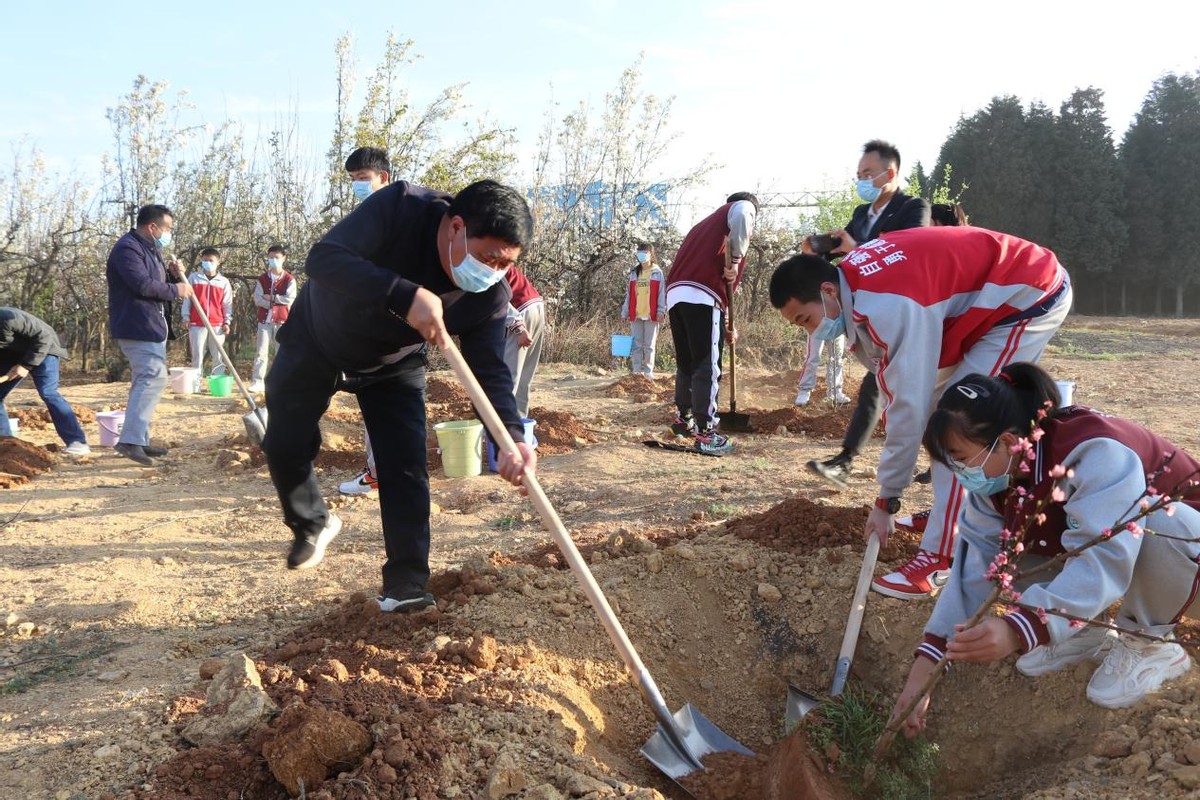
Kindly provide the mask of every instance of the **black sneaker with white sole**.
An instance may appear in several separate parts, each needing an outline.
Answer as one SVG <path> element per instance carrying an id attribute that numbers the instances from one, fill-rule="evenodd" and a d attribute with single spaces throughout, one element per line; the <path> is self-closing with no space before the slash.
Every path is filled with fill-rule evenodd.
<path id="1" fill-rule="evenodd" d="M 846 480 L 852 470 L 852 458 L 839 454 L 823 461 L 814 459 L 807 462 L 806 466 L 808 470 L 830 483 L 841 488 L 847 488 Z"/>
<path id="2" fill-rule="evenodd" d="M 408 584 L 385 590 L 383 594 L 379 595 L 376 599 L 381 611 L 388 612 L 408 613 L 418 611 L 432 606 L 436 603 L 434 595 L 422 586 L 415 584 Z"/>
<path id="3" fill-rule="evenodd" d="M 330 513 L 325 526 L 316 536 L 296 536 L 288 556 L 287 564 L 289 569 L 307 569 L 315 566 L 320 563 L 323 558 L 327 545 L 339 534 L 342 527 L 342 522 L 338 516 Z"/>

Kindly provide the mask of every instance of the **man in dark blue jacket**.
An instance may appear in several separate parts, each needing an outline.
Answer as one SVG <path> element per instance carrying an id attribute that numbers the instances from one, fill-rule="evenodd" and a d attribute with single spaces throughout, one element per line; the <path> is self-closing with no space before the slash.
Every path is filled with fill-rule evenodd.
<path id="1" fill-rule="evenodd" d="M 190 284 L 183 281 L 182 265 L 172 259 L 169 273 L 178 283 L 168 281 L 168 265 L 164 263 L 161 250 L 171 244 L 175 218 L 168 207 L 156 204 L 143 206 L 138 213 L 135 227 L 119 239 L 108 256 L 106 272 L 108 287 L 110 332 L 130 363 L 132 379 L 123 425 L 115 451 L 143 465 L 154 465 L 153 457 L 166 455 L 166 449 L 150 446 L 149 425 L 168 379 L 165 344 L 168 337 L 168 304 L 175 299 L 194 297 Z"/>
<path id="2" fill-rule="evenodd" d="M 498 469 L 513 484 L 536 465 L 536 454 L 523 440 L 524 428 L 513 397 L 513 378 L 505 363 L 505 320 L 512 293 L 504 277 L 532 236 L 532 218 L 525 200 L 513 188 L 482 180 L 452 196 L 399 181 L 373 193 L 311 249 L 304 269 L 309 276 L 278 336 L 280 351 L 266 379 L 269 424 L 263 450 L 294 541 L 288 557 L 288 568 L 309 568 L 319 563 L 329 542 L 340 532 L 341 522 L 325 505 L 311 465 L 322 443 L 318 423 L 336 390 L 355 392 L 375 451 L 386 556 L 379 605 L 383 611 L 415 611 L 433 604 L 435 598 L 427 591 L 430 501 L 427 468 L 425 398 L 426 342 L 445 343 L 449 334 L 459 335 L 462 353 L 518 445 L 519 457 L 504 453 Z"/>
<path id="3" fill-rule="evenodd" d="M 90 454 L 85 435 L 71 406 L 58 391 L 59 373 L 59 359 L 68 356 L 59 341 L 57 334 L 51 326 L 36 316 L 12 307 L 0 307 L 0 437 L 13 436 L 4 405 L 4 399 L 27 375 L 31 375 L 37 392 L 47 407 L 57 433 L 66 445 L 64 452 L 71 456 L 82 456 Z"/>

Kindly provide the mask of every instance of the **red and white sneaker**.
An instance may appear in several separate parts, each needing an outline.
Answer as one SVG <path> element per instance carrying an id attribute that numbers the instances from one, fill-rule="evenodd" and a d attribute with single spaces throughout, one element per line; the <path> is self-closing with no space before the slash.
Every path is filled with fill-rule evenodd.
<path id="1" fill-rule="evenodd" d="M 949 561 L 930 551 L 919 550 L 916 556 L 893 573 L 875 578 L 871 587 L 876 592 L 895 598 L 907 600 L 931 597 L 945 584 L 949 577 L 951 565 Z"/>
<path id="2" fill-rule="evenodd" d="M 366 469 L 354 478 L 339 484 L 339 492 L 344 495 L 354 496 L 355 495 L 370 495 L 376 493 L 378 489 L 378 480 L 372 473 L 370 469 Z"/>
<path id="3" fill-rule="evenodd" d="M 930 514 L 929 510 L 918 512 L 911 515 L 897 517 L 895 521 L 895 525 L 897 529 L 902 529 L 920 534 L 925 532 Z"/>

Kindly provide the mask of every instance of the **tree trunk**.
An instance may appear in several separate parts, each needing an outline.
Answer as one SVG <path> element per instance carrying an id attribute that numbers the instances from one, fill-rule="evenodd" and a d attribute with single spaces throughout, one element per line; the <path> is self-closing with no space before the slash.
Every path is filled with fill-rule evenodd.
<path id="1" fill-rule="evenodd" d="M 1155 316 L 1159 317 L 1163 317 L 1163 288 L 1161 284 L 1155 287 Z"/>
<path id="2" fill-rule="evenodd" d="M 1122 280 L 1120 290 L 1120 315 L 1123 316 L 1127 315 L 1127 286 L 1125 281 Z"/>
<path id="3" fill-rule="evenodd" d="M 1185 315 L 1183 313 L 1184 305 L 1184 284 L 1181 282 L 1176 285 L 1175 310 L 1175 318 L 1181 318 Z"/>

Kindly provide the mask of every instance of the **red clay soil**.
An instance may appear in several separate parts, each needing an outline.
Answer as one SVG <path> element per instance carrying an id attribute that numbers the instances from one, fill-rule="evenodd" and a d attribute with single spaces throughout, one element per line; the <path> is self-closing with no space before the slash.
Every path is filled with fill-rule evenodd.
<path id="1" fill-rule="evenodd" d="M 823 759 L 812 750 L 801 728 L 772 747 L 766 753 L 747 756 L 730 752 L 713 753 L 701 760 L 706 769 L 686 775 L 679 782 L 698 800 L 742 800 L 748 798 L 759 800 L 843 800 L 851 795 L 836 779 L 825 773 Z"/>
<path id="2" fill-rule="evenodd" d="M 2 437 L 0 441 L 0 488 L 8 488 L 28 482 L 33 476 L 47 472 L 56 462 L 55 458 L 45 449 L 13 437 Z"/>
<path id="3" fill-rule="evenodd" d="M 609 386 L 605 391 L 605 396 L 613 398 L 621 398 L 628 397 L 638 402 L 669 401 L 674 398 L 674 388 L 669 380 L 664 379 L 664 385 L 643 375 L 636 375 L 630 374 L 622 377 Z"/>
<path id="4" fill-rule="evenodd" d="M 844 436 L 853 412 L 853 405 L 846 405 L 837 409 L 814 414 L 809 408 L 792 406 L 775 410 L 749 409 L 745 411 L 750 417 L 754 432 L 762 434 L 774 434 L 782 426 L 792 433 L 804 433 L 810 436 L 827 438 L 840 439 Z M 878 427 L 874 434 L 879 437 L 882 433 L 882 427 Z M 814 410 L 821 409 L 823 405 L 817 404 Z"/>
<path id="5" fill-rule="evenodd" d="M 842 507 L 818 504 L 804 497 L 796 497 L 784 501 L 763 512 L 734 519 L 727 523 L 727 530 L 739 537 L 772 549 L 802 555 L 809 555 L 818 547 L 835 548 L 848 544 L 858 549 L 862 549 L 864 525 L 870 510 L 868 506 Z M 885 560 L 896 557 L 898 551 L 906 554 L 919 544 L 920 536 L 911 532 L 899 530 L 890 538 L 888 550 L 881 555 Z"/>
<path id="6" fill-rule="evenodd" d="M 585 444 L 596 441 L 595 437 L 570 412 L 552 411 L 543 407 L 530 408 L 529 416 L 536 421 L 535 434 L 537 438 L 539 455 L 554 455 L 572 451 Z"/>
<path id="7" fill-rule="evenodd" d="M 45 430 L 51 428 L 53 424 L 48 410 L 43 407 L 9 409 L 9 415 L 19 420 L 21 430 Z M 87 407 L 77 406 L 72 406 L 73 411 L 81 424 L 86 425 L 95 423 L 96 419 L 95 411 Z"/>
<path id="8" fill-rule="evenodd" d="M 455 380 L 448 379 L 434 376 L 427 378 L 426 395 L 427 401 L 431 403 L 442 403 L 469 402 L 469 395 L 465 388 Z"/>

